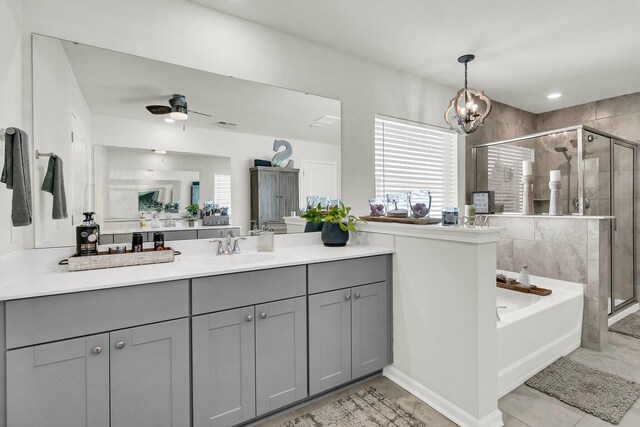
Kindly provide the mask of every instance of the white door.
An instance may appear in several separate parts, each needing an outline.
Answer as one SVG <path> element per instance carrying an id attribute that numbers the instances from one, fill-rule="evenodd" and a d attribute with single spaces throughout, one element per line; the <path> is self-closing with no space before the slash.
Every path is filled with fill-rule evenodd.
<path id="1" fill-rule="evenodd" d="M 311 160 L 302 160 L 301 164 L 302 184 L 300 188 L 300 203 L 306 203 L 306 197 L 310 195 L 316 195 L 326 197 L 333 199 L 340 197 L 337 186 L 337 166 L 335 162 L 327 162 Z"/>
<path id="2" fill-rule="evenodd" d="M 81 224 L 83 219 L 83 212 L 89 210 L 90 204 L 90 195 L 91 161 L 88 138 L 85 126 L 74 111 L 70 108 L 70 118 L 71 158 L 70 164 L 64 164 L 65 170 L 69 171 L 70 185 L 66 192 L 70 196 L 68 201 L 68 213 L 71 215 L 73 227 Z"/>

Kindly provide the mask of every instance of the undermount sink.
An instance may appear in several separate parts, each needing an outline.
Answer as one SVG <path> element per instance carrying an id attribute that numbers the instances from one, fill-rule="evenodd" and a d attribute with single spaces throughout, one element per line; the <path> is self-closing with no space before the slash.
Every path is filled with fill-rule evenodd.
<path id="1" fill-rule="evenodd" d="M 275 255 L 267 254 L 256 253 L 244 254 L 240 253 L 242 254 L 224 255 L 215 256 L 212 262 L 216 264 L 231 265 L 235 265 L 257 263 L 270 261 L 275 259 Z"/>

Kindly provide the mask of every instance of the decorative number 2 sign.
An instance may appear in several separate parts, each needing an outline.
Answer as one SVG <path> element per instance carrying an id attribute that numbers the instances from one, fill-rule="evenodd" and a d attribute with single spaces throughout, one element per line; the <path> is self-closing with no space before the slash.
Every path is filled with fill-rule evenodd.
<path id="1" fill-rule="evenodd" d="M 274 140 L 273 150 L 276 154 L 273 156 L 271 163 L 275 166 L 286 168 L 293 166 L 290 157 L 292 156 L 293 150 L 289 142 L 285 140 Z M 282 151 L 277 151 L 284 147 L 286 149 Z"/>

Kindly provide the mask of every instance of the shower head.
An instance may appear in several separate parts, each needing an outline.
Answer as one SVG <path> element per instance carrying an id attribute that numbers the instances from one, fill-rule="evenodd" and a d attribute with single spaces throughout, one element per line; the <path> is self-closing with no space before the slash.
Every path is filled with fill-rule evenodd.
<path id="1" fill-rule="evenodd" d="M 554 150 L 557 152 L 562 153 L 565 157 L 567 161 L 570 161 L 572 159 L 572 155 L 570 155 L 566 152 L 568 152 L 568 148 L 563 146 L 564 147 L 554 147 Z"/>

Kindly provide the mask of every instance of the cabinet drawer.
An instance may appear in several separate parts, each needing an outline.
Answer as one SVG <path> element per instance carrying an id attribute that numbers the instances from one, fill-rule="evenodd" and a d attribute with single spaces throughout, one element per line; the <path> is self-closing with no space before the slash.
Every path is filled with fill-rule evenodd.
<path id="1" fill-rule="evenodd" d="M 196 239 L 198 238 L 197 234 L 197 230 L 183 230 L 179 231 L 164 231 L 164 241 L 187 240 Z"/>
<path id="2" fill-rule="evenodd" d="M 192 311 L 194 315 L 201 314 L 272 301 L 300 296 L 305 294 L 306 272 L 306 266 L 291 267 L 207 277 L 192 280 Z"/>
<path id="3" fill-rule="evenodd" d="M 176 281 L 59 295 L 16 300 L 6 302 L 6 339 L 7 349 L 64 339 L 188 316 L 189 312 L 188 289 L 188 280 Z"/>
<path id="4" fill-rule="evenodd" d="M 352 259 L 313 264 L 308 265 L 308 278 L 309 294 L 335 290 L 343 288 L 378 282 L 382 282 L 387 280 L 387 273 L 388 255 L 380 255 L 371 257 Z"/>

